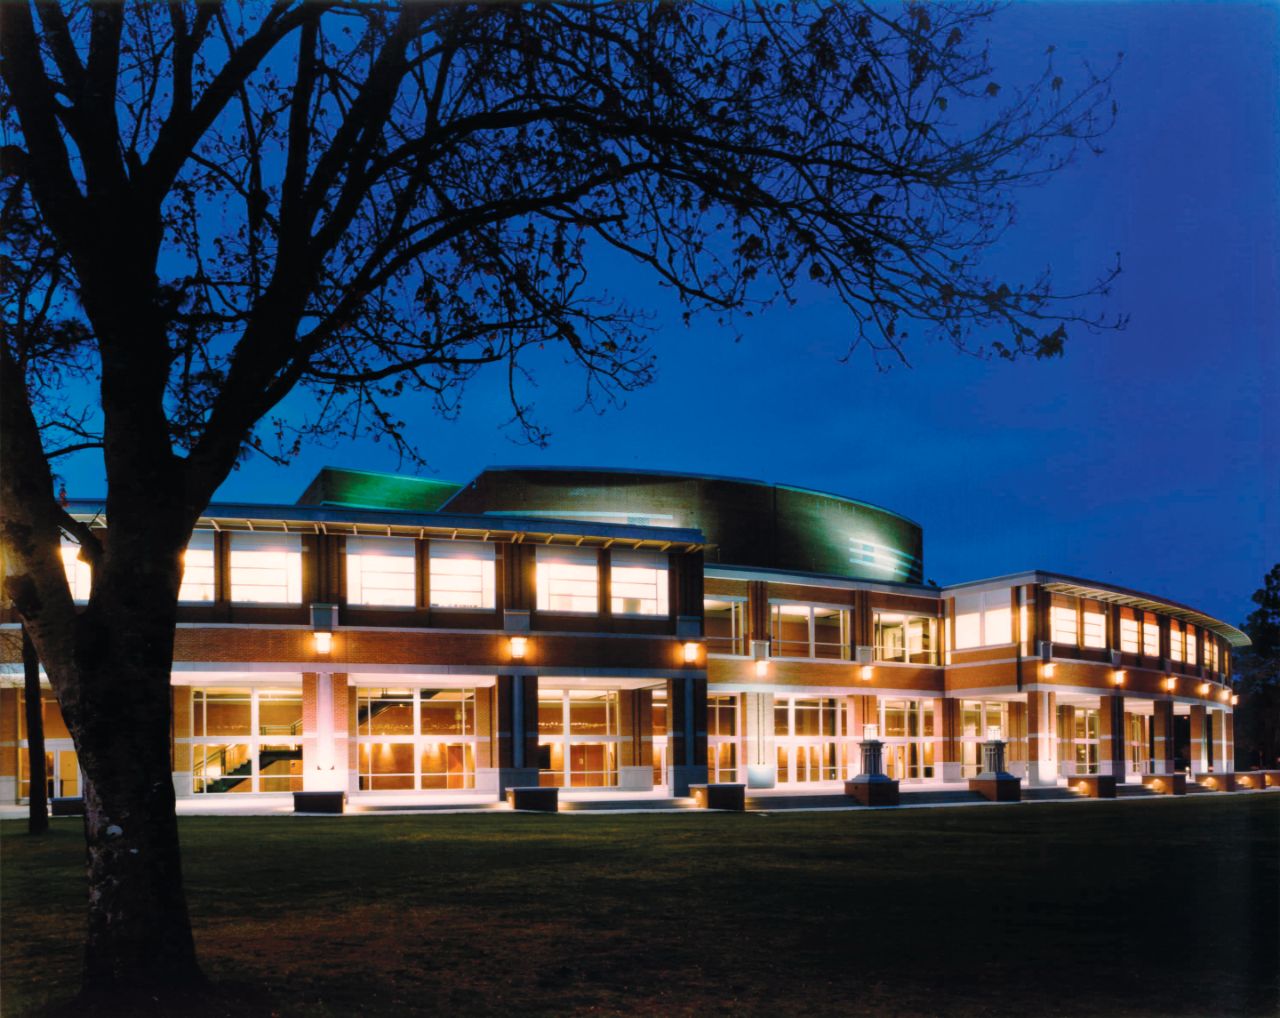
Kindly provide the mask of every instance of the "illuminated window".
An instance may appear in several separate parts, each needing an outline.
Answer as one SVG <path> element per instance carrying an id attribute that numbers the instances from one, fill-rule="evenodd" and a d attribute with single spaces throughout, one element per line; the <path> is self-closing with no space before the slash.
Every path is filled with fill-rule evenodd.
<path id="1" fill-rule="evenodd" d="M 177 742 L 190 746 L 192 789 L 197 794 L 296 792 L 302 789 L 302 695 L 299 687 L 283 688 L 216 687 L 191 689 L 191 735 L 179 737 Z"/>
<path id="2" fill-rule="evenodd" d="M 1124 653 L 1139 654 L 1141 647 L 1138 619 L 1123 615 L 1120 620 L 1120 648 Z"/>
<path id="3" fill-rule="evenodd" d="M 60 551 L 72 598 L 76 603 L 86 603 L 89 599 L 91 588 L 92 574 L 91 567 L 85 562 L 79 559 L 80 546 L 63 539 Z"/>
<path id="4" fill-rule="evenodd" d="M 740 655 L 747 654 L 745 622 L 745 601 L 738 599 L 721 599 L 709 598 L 704 600 L 704 627 L 708 652 Z"/>
<path id="5" fill-rule="evenodd" d="M 357 687 L 356 732 L 357 766 L 360 790 L 446 790 L 474 788 L 475 780 L 477 690 L 470 688 L 450 689 L 374 688 Z"/>
<path id="6" fill-rule="evenodd" d="M 416 601 L 415 594 L 416 565 L 415 543 L 412 539 L 398 538 L 361 538 L 353 537 L 346 540 L 347 602 L 353 605 L 414 607 Z"/>
<path id="7" fill-rule="evenodd" d="M 495 550 L 493 545 L 480 542 L 459 541 L 455 542 L 431 541 L 430 546 L 429 579 L 430 592 L 429 601 L 432 607 L 492 609 L 496 606 L 495 583 Z"/>
<path id="8" fill-rule="evenodd" d="M 771 652 L 774 656 L 849 659 L 849 611 L 840 608 L 802 604 L 773 604 L 771 612 Z"/>
<path id="9" fill-rule="evenodd" d="M 1078 644 L 1077 623 L 1077 612 L 1073 605 L 1053 604 L 1051 607 L 1050 618 L 1051 642 L 1055 643 L 1074 646 Z"/>
<path id="10" fill-rule="evenodd" d="M 1197 664 L 1197 637 L 1193 628 L 1188 627 L 1185 636 L 1185 644 L 1186 662 L 1193 666 Z"/>
<path id="11" fill-rule="evenodd" d="M 1106 648 L 1106 616 L 1104 612 L 1093 606 L 1086 606 L 1083 611 L 1083 646 L 1094 648 Z"/>
<path id="12" fill-rule="evenodd" d="M 879 661 L 936 664 L 936 618 L 888 612 L 874 612 L 875 659 Z"/>
<path id="13" fill-rule="evenodd" d="M 1211 670 L 1215 672 L 1219 671 L 1219 650 L 1216 639 L 1206 636 L 1205 641 L 1205 646 L 1206 664 Z"/>
<path id="14" fill-rule="evenodd" d="M 599 611 L 599 582 L 598 555 L 594 549 L 540 547 L 537 551 L 536 575 L 537 609 L 543 611 L 595 613 Z"/>
<path id="15" fill-rule="evenodd" d="M 183 556 L 183 572 L 178 601 L 189 602 L 211 602 L 216 599 L 214 549 L 215 534 L 211 531 L 197 531 L 192 534 Z"/>
<path id="16" fill-rule="evenodd" d="M 231 601 L 258 603 L 301 603 L 301 544 L 299 535 L 284 534 L 235 533 L 231 537 L 230 565 Z"/>
<path id="17" fill-rule="evenodd" d="M 1170 656 L 1172 660 L 1180 662 L 1184 660 L 1184 650 L 1183 633 L 1180 624 L 1176 622 L 1170 621 L 1169 625 L 1170 645 Z"/>
<path id="18" fill-rule="evenodd" d="M 1144 613 L 1142 631 L 1144 656 L 1153 657 L 1160 657 L 1160 639 L 1158 618 L 1154 615 L 1149 613 Z"/>
<path id="19" fill-rule="evenodd" d="M 1009 589 L 1003 588 L 999 590 L 959 594 L 955 599 L 955 649 L 965 649 L 982 646 L 991 646 L 1007 644 L 1013 641 L 1012 625 L 1013 615 Z"/>
<path id="20" fill-rule="evenodd" d="M 612 552 L 610 569 L 611 609 L 615 615 L 669 615 L 668 557 L 660 553 L 620 550 Z"/>

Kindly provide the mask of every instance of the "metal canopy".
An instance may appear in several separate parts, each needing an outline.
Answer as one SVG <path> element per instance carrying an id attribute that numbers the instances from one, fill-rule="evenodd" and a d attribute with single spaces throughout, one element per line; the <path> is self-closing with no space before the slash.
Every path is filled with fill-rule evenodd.
<path id="1" fill-rule="evenodd" d="M 1123 592 L 1074 582 L 1050 581 L 1041 584 L 1045 590 L 1164 614 L 1212 631 L 1225 639 L 1234 647 L 1243 647 L 1251 644 L 1249 637 L 1240 630 L 1200 612 L 1172 602 L 1156 600 L 1139 594 Z"/>

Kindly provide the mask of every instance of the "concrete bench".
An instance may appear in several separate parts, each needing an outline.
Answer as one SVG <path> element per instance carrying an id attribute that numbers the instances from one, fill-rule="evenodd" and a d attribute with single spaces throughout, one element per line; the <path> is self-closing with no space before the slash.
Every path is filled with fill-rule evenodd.
<path id="1" fill-rule="evenodd" d="M 1078 775 L 1067 778 L 1068 787 L 1079 794 L 1091 798 L 1116 798 L 1116 779 L 1114 775 Z"/>
<path id="2" fill-rule="evenodd" d="M 969 779 L 969 790 L 975 792 L 989 801 L 998 802 L 1021 802 L 1021 782 L 1019 778 L 1007 773 L 988 773 Z"/>
<path id="3" fill-rule="evenodd" d="M 698 808 L 732 811 L 745 811 L 745 784 L 733 783 L 714 783 L 710 784 L 690 784 L 689 790 Z"/>
<path id="4" fill-rule="evenodd" d="M 1232 792 L 1236 790 L 1235 773 L 1228 773 L 1205 772 L 1193 775 L 1195 782 L 1205 788 L 1212 791 Z"/>
<path id="5" fill-rule="evenodd" d="M 294 813 L 333 814 L 343 814 L 345 809 L 346 794 L 342 791 L 294 791 L 293 796 Z"/>
<path id="6" fill-rule="evenodd" d="M 897 806 L 900 802 L 899 782 L 882 774 L 860 775 L 844 782 L 845 795 L 854 798 L 863 806 Z"/>
<path id="7" fill-rule="evenodd" d="M 85 806 L 83 797 L 54 797 L 51 801 L 51 812 L 53 817 L 80 816 L 85 816 Z"/>
<path id="8" fill-rule="evenodd" d="M 1280 785 L 1280 771 L 1274 770 L 1258 770 L 1254 771 L 1235 772 L 1236 785 L 1241 788 L 1260 790 L 1269 787 Z"/>
<path id="9" fill-rule="evenodd" d="M 1182 773 L 1173 773 L 1171 774 L 1159 774 L 1143 775 L 1142 780 L 1143 786 L 1158 794 L 1175 795 L 1186 795 L 1186 775 Z"/>
<path id="10" fill-rule="evenodd" d="M 517 810 L 558 813 L 558 787 L 524 786 L 526 787 L 511 787 L 506 790 L 506 800 L 512 808 Z"/>

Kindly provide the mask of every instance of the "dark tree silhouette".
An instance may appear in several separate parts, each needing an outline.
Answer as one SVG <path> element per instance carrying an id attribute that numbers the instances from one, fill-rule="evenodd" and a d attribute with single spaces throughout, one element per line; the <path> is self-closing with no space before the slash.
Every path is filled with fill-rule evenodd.
<path id="1" fill-rule="evenodd" d="M 593 253 L 612 248 L 673 290 L 687 310 L 725 323 L 818 283 L 849 309 L 848 344 L 893 359 L 928 336 L 989 356 L 1058 355 L 1071 325 L 1113 326 L 1092 310 L 1115 271 L 1064 294 L 1045 275 L 1005 280 L 983 271 L 982 257 L 1011 223 L 1017 189 L 1042 182 L 1102 136 L 1114 117 L 1108 73 L 1053 67 L 1023 88 L 996 77 L 981 39 L 989 6 L 566 4 L 519 7 L 374 3 L 7 4 L 1 9 L 5 214 L 20 223 L 7 255 L 45 280 L 22 308 L 7 307 L 0 357 L 0 510 L 7 595 L 30 630 L 72 733 L 85 777 L 90 895 L 85 987 L 116 1001 L 200 980 L 183 893 L 168 755 L 170 669 L 182 551 L 200 512 L 240 458 L 252 450 L 286 460 L 301 442 L 334 434 L 374 434 L 415 455 L 394 403 L 406 391 L 430 395 L 440 413 L 454 413 L 462 386 L 487 364 L 506 372 L 515 427 L 540 440 L 525 392 L 534 357 L 557 354 L 582 373 L 589 401 L 608 401 L 651 378 L 644 311 L 591 287 Z M 50 462 L 59 451 L 100 447 L 107 484 L 105 543 L 58 505 Z M 57 549 L 66 533 L 94 569 L 87 607 L 73 606 Z M 89 411 L 72 401 L 73 379 L 88 379 L 99 394 Z M 292 391 L 309 395 L 307 415 L 285 413 L 280 402 Z"/>
<path id="2" fill-rule="evenodd" d="M 1256 608 L 1240 627 L 1251 639 L 1251 645 L 1235 652 L 1234 667 L 1240 700 L 1236 712 L 1235 742 L 1237 763 L 1242 768 L 1275 768 L 1280 766 L 1280 563 L 1276 563 L 1264 579 L 1264 585 L 1251 596 Z"/>

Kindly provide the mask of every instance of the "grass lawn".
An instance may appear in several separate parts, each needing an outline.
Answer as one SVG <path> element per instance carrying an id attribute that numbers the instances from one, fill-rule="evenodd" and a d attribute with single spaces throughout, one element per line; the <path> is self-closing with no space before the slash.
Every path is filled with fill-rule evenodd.
<path id="1" fill-rule="evenodd" d="M 1155 801 L 1025 805 L 1021 807 L 755 815 L 510 815 L 314 818 L 184 818 L 181 822 L 188 890 L 199 951 L 209 976 L 256 1002 L 238 1012 L 291 1015 L 621 1012 L 676 1014 L 962 1013 L 978 1015 L 1277 1014 L 1280 1008 L 1280 794 L 1244 794 Z M 28 839 L 21 821 L 2 824 L 0 984 L 5 1016 L 31 1014 L 64 1004 L 77 989 L 84 891 L 79 823 L 62 820 L 45 840 Z"/>

